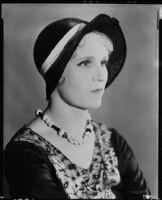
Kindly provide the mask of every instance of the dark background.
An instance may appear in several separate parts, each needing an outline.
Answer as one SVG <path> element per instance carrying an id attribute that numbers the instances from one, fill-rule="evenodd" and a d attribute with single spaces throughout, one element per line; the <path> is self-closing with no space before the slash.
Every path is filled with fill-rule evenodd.
<path id="1" fill-rule="evenodd" d="M 45 85 L 43 80 L 37 72 L 33 59 L 33 46 L 36 38 L 41 29 L 49 23 L 58 19 L 66 17 L 78 17 L 89 21 L 98 14 L 104 13 L 117 18 L 119 20 L 127 41 L 127 46 L 128 50 L 125 65 L 122 71 L 116 80 L 107 90 L 104 96 L 102 107 L 97 110 L 91 112 L 94 119 L 107 124 L 107 126 L 116 128 L 126 139 L 132 148 L 151 190 L 153 197 L 157 199 L 158 193 L 158 47 L 159 43 L 158 32 L 158 11 L 161 6 L 155 5 L 129 5 L 87 4 L 2 4 L 2 17 L 4 21 L 4 101 L 4 147 L 12 136 L 21 126 L 29 121 L 34 115 L 35 108 L 43 108 L 46 106 L 45 95 Z M 5 182 L 4 195 L 8 196 L 8 189 Z"/>

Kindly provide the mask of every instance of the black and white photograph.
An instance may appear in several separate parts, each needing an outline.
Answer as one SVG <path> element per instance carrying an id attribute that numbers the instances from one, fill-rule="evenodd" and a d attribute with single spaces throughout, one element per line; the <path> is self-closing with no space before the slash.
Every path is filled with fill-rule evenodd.
<path id="1" fill-rule="evenodd" d="M 3 150 L 3 194 L 5 198 L 17 199 L 21 198 L 48 199 L 159 199 L 158 170 L 159 135 L 158 130 L 158 84 L 159 62 L 159 19 L 162 14 L 162 6 L 158 5 L 129 4 L 69 3 L 41 3 L 17 3 L 7 4 L 3 3 L 1 17 L 3 21 Z"/>

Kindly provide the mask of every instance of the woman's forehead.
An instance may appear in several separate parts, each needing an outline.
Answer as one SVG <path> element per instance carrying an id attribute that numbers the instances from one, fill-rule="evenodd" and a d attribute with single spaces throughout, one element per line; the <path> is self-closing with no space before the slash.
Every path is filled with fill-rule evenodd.
<path id="1" fill-rule="evenodd" d="M 113 45 L 110 39 L 108 39 L 105 35 L 101 35 L 101 34 L 94 32 L 92 32 L 85 35 L 80 42 L 73 55 L 72 58 L 76 58 L 77 56 L 95 51 L 105 51 L 105 54 L 109 54 L 113 49 Z"/>

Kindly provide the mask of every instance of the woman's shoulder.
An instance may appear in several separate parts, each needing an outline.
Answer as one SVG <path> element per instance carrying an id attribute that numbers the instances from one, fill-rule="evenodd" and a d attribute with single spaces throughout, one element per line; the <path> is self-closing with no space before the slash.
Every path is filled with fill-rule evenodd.
<path id="1" fill-rule="evenodd" d="M 125 137 L 125 136 L 122 135 L 117 129 L 112 127 L 108 127 L 106 124 L 94 121 L 92 121 L 92 122 L 94 129 L 95 132 L 98 137 L 103 141 L 108 141 L 114 148 L 117 152 L 122 153 L 122 152 L 125 153 L 129 151 L 130 152 L 132 152 L 132 150 L 129 145 Z"/>
<path id="2" fill-rule="evenodd" d="M 43 141 L 41 145 L 41 138 L 29 128 L 27 128 L 24 126 L 18 130 L 10 140 L 6 146 L 4 150 L 4 165 L 6 169 L 10 168 L 10 164 L 11 166 L 15 166 L 19 165 L 22 166 L 25 162 L 26 167 L 32 165 L 30 164 L 44 163 L 48 165 L 49 166 L 51 166 L 51 163 L 48 157 L 48 155 L 51 151 L 51 149 L 48 150 L 45 144 L 44 145 Z"/>
<path id="3" fill-rule="evenodd" d="M 37 137 L 37 134 L 30 128 L 25 125 L 24 124 L 21 128 L 16 131 L 9 141 L 7 145 L 10 145 L 16 142 L 25 141 L 29 142 L 33 142 L 36 141 Z"/>
<path id="4" fill-rule="evenodd" d="M 29 152 L 31 153 L 38 152 L 42 154 L 41 152 L 44 152 L 43 144 L 42 146 L 43 141 L 36 132 L 32 131 L 33 130 L 29 128 L 24 125 L 21 128 L 16 131 L 7 144 L 4 149 L 5 155 L 11 154 L 16 153 L 14 154 L 19 154 L 23 152 Z"/>
<path id="5" fill-rule="evenodd" d="M 108 147 L 112 147 L 114 149 L 117 156 L 120 164 L 124 167 L 123 162 L 126 166 L 128 162 L 136 163 L 136 161 L 134 153 L 132 149 L 123 135 L 119 133 L 117 129 L 113 128 L 106 127 L 108 126 L 106 125 L 101 123 L 95 122 L 93 122 L 94 125 L 97 130 L 97 135 L 99 135 L 100 139 L 101 142 L 102 140 L 102 145 L 106 144 L 107 148 Z M 105 142 L 106 140 L 106 143 Z"/>
<path id="6" fill-rule="evenodd" d="M 103 137 L 103 136 L 106 137 L 109 135 L 111 135 L 111 137 L 112 139 L 117 141 L 118 142 L 122 141 L 120 140 L 125 140 L 124 136 L 120 134 L 118 130 L 116 128 L 107 126 L 105 123 L 98 122 L 93 120 L 92 123 L 92 124 L 96 133 L 97 131 L 99 135 Z"/>

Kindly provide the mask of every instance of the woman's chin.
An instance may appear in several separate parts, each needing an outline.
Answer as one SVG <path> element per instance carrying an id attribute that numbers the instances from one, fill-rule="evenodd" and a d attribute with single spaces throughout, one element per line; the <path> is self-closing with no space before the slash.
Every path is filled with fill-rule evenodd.
<path id="1" fill-rule="evenodd" d="M 96 109 L 101 107 L 102 102 L 102 98 L 100 99 L 93 100 L 95 99 L 92 100 L 91 98 L 88 102 L 87 99 L 85 102 L 84 100 L 82 101 L 75 102 L 73 101 L 74 102 L 70 101 L 66 101 L 68 105 L 69 104 L 71 106 L 81 109 L 85 110 L 86 109 Z"/>
<path id="2" fill-rule="evenodd" d="M 88 108 L 90 109 L 97 109 L 101 107 L 101 102 L 100 104 L 92 105 L 90 105 L 92 106 Z"/>
<path id="3" fill-rule="evenodd" d="M 90 109 L 97 109 L 101 107 L 101 102 L 100 104 L 96 104 L 86 105 L 73 105 L 74 107 L 85 110 Z"/>
<path id="4" fill-rule="evenodd" d="M 102 101 L 101 100 L 99 101 L 92 102 L 87 105 L 86 106 L 87 109 L 97 109 L 101 107 Z"/>

